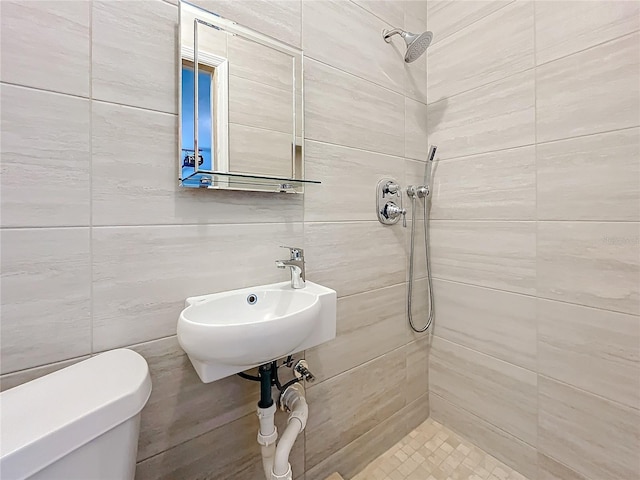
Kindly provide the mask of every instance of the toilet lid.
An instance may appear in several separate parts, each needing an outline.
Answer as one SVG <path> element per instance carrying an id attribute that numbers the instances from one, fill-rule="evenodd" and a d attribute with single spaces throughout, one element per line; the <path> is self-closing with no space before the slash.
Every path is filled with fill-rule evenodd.
<path id="1" fill-rule="evenodd" d="M 147 363 L 141 355 L 129 349 L 117 349 L 99 355 L 6 391 L 0 394 L 0 474 L 2 478 L 13 479 L 26 478 L 139 413 L 149 398 L 151 391 L 151 382 Z"/>

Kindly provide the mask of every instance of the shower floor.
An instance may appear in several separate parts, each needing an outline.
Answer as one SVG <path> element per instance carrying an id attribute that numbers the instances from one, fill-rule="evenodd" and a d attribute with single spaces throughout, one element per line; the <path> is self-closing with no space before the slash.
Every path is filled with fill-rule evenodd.
<path id="1" fill-rule="evenodd" d="M 355 476 L 352 480 L 528 480 L 524 476 L 432 419 L 428 419 Z"/>

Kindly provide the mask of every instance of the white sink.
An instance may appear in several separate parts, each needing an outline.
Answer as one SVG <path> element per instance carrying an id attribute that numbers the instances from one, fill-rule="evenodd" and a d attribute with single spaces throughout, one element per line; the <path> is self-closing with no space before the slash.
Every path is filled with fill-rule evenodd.
<path id="1" fill-rule="evenodd" d="M 335 338 L 336 328 L 336 291 L 308 281 L 305 288 L 293 289 L 289 281 L 280 283 L 247 288 L 214 294 L 188 298 L 178 321 L 177 334 L 180 345 L 188 355 L 201 380 L 207 383 L 306 349 Z"/>

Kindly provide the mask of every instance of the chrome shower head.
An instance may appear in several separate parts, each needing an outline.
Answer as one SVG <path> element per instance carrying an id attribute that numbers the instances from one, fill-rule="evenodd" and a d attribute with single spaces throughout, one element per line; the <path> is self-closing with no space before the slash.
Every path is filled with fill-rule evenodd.
<path id="1" fill-rule="evenodd" d="M 390 43 L 393 35 L 399 34 L 405 41 L 407 48 L 404 59 L 406 63 L 410 63 L 416 60 L 424 53 L 431 43 L 433 36 L 432 32 L 428 31 L 418 34 L 414 34 L 400 29 L 386 30 L 386 29 L 382 31 L 385 42 Z"/>

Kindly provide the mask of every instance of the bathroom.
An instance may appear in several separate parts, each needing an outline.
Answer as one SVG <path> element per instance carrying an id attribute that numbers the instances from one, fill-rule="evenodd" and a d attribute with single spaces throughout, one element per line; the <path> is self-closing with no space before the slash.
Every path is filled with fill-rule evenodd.
<path id="1" fill-rule="evenodd" d="M 302 358 L 313 376 L 294 385 L 308 404 L 308 417 L 288 456 L 293 480 L 460 480 L 636 480 L 640 478 L 640 0 L 193 0 L 1 0 L 0 5 L 1 205 L 0 442 L 6 446 L 23 430 L 4 402 L 26 392 L 16 408 L 49 399 L 28 394 L 52 384 L 52 395 L 88 398 L 87 381 L 101 388 L 100 375 L 86 374 L 69 392 L 46 380 L 124 352 L 149 371 L 141 385 L 151 394 L 140 401 L 138 443 L 127 448 L 136 480 L 164 479 L 261 480 L 265 478 L 256 412 L 262 386 L 235 373 L 205 383 L 179 341 L 179 322 L 187 299 L 302 279 L 294 267 L 277 268 L 275 261 L 294 262 L 282 245 L 303 250 L 306 287 L 320 286 L 335 293 L 331 339 L 275 358 L 282 383 L 289 382 Z M 211 33 L 211 23 L 230 21 L 239 32 L 294 55 L 294 79 L 294 152 L 288 151 L 291 176 L 276 192 L 270 183 L 234 184 L 233 174 L 201 189 L 178 179 L 181 166 L 196 167 L 198 154 L 185 158 L 181 64 L 185 50 L 181 9 L 201 9 L 205 23 L 190 28 Z M 0 444 L 0 478 L 72 478 L 44 473 L 9 473 L 10 454 Z M 407 63 L 405 56 L 419 46 L 408 33 L 433 32 L 427 49 Z M 45 420 L 31 420 L 36 431 L 68 403 L 50 402 Z M 271 78 L 261 55 L 244 73 Z M 281 443 L 289 424 L 286 412 L 278 411 L 274 418 Z M 215 139 L 234 138 L 233 115 L 215 125 L 229 129 Z M 389 219 L 380 212 L 390 197 L 400 213 Z M 245 338 L 237 335 L 238 350 L 252 353 Z M 419 196 L 410 186 L 427 186 L 429 195 Z M 103 373 L 118 380 L 120 373 L 102 365 Z M 122 478 L 75 475 L 79 480 Z M 192 34 L 190 55 L 199 56 Z"/>

